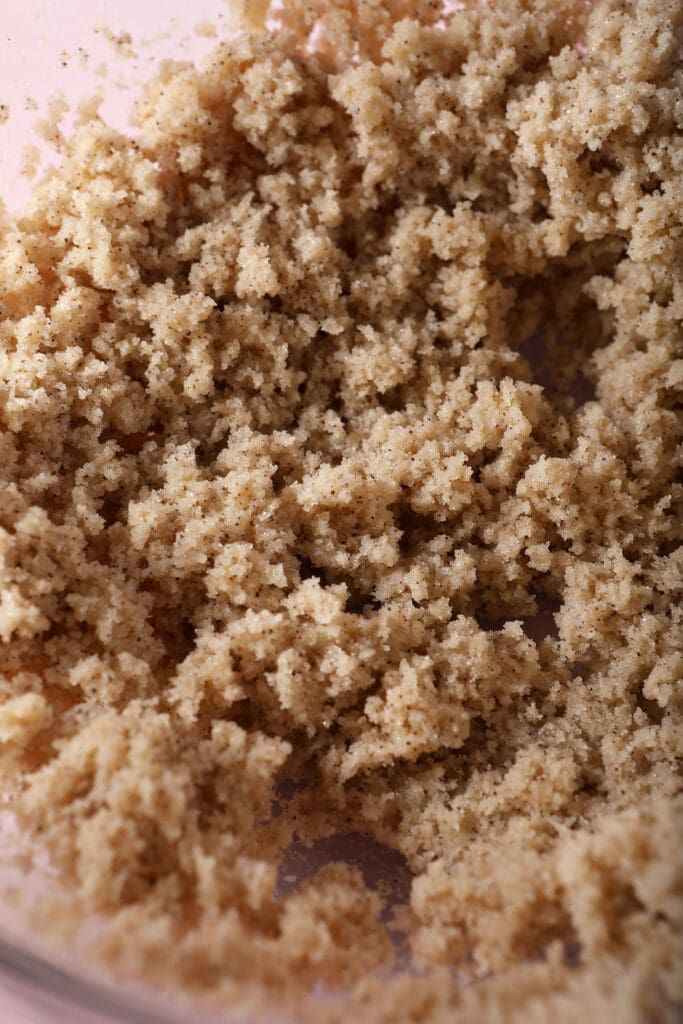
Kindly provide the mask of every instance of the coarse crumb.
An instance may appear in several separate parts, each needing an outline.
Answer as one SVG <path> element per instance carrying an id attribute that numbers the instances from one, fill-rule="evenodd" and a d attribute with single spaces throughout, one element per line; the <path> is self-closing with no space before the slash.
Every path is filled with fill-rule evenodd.
<path id="1" fill-rule="evenodd" d="M 0 126 L 8 122 L 10 115 L 10 108 L 8 104 L 4 103 L 0 103 Z"/>
<path id="2" fill-rule="evenodd" d="M 445 11 L 432 2 L 289 0 L 278 13 L 260 2 L 243 4 L 249 30 L 218 47 L 202 68 L 166 62 L 135 107 L 135 140 L 110 129 L 89 104 L 73 137 L 45 127 L 63 159 L 19 217 L 0 222 L 0 771 L 19 820 L 60 870 L 67 894 L 52 923 L 102 915 L 99 954 L 125 973 L 183 987 L 202 999 L 273 1001 L 313 1020 L 447 1022 L 673 1021 L 682 1002 L 683 860 L 680 408 L 683 377 L 683 74 L 678 59 L 683 10 L 679 0 L 506 0 Z M 383 899 L 354 867 L 332 862 L 284 896 L 276 890 L 278 866 L 289 843 L 360 832 L 403 856 L 412 874 L 409 905 L 396 915 L 413 959 L 412 971 L 389 970 L 394 952 Z M 306 995 L 314 989 L 345 993 L 329 1003 Z"/>

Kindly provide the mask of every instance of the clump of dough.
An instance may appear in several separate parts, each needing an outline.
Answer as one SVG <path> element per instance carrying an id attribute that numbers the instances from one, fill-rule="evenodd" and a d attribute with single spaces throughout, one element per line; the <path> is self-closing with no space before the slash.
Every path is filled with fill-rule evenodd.
<path id="1" fill-rule="evenodd" d="M 542 1021 L 665 1019 L 683 997 L 679 959 L 683 910 L 681 758 L 681 386 L 683 379 L 683 74 L 677 61 L 683 9 L 677 1 L 508 0 L 447 12 L 428 2 L 287 3 L 278 14 L 262 3 L 243 5 L 253 30 L 219 46 L 203 67 L 167 62 L 137 103 L 135 140 L 111 130 L 94 112 L 61 146 L 63 165 L 37 188 L 29 208 L 0 227 L 0 768 L 19 820 L 47 849 L 78 915 L 104 914 L 100 951 L 126 972 L 184 986 L 205 999 L 275 1001 L 318 1019 L 451 1021 Z M 413 875 L 409 906 L 399 916 L 419 972 L 386 978 L 393 951 L 381 898 L 353 867 L 331 863 L 290 894 L 276 899 L 277 867 L 293 836 L 308 840 L 360 831 L 403 855 Z M 344 1004 L 305 1003 L 304 993 L 319 985 L 348 992 Z M 300 782 L 289 802 L 280 798 L 286 781 Z M 480 983 L 455 985 L 452 969 Z"/>

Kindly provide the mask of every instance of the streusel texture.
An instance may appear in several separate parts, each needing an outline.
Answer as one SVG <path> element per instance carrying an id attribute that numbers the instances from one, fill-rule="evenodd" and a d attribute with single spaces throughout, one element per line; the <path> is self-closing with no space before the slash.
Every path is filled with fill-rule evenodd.
<path id="1" fill-rule="evenodd" d="M 428 0 L 290 0 L 270 18 L 266 2 L 243 3 L 244 30 L 199 67 L 167 62 L 137 102 L 130 138 L 111 129 L 84 103 L 76 132 L 61 142 L 61 161 L 20 216 L 0 220 L 0 782 L 23 829 L 50 858 L 67 898 L 50 909 L 52 925 L 100 918 L 98 952 L 123 973 L 178 986 L 207 1001 L 273 1003 L 315 1020 L 460 1024 L 676 1021 L 683 1000 L 682 583 L 683 193 L 683 86 L 680 0 L 500 0 L 444 10 Z M 408 905 L 394 912 L 355 866 L 332 861 L 292 891 L 276 890 L 278 865 L 288 844 L 359 832 L 401 854 L 412 875 Z M 391 969 L 398 936 L 412 957 L 410 970 Z"/>

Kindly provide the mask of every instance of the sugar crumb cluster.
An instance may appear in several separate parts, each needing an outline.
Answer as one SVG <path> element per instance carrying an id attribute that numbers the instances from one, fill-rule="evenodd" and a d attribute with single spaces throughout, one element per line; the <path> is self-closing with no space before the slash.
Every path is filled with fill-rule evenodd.
<path id="1" fill-rule="evenodd" d="M 211 1003 L 278 1004 L 313 1022 L 674 1021 L 683 999 L 680 953 L 683 929 L 681 409 L 683 374 L 683 74 L 679 58 L 683 9 L 678 1 L 503 0 L 447 10 L 428 2 L 286 2 L 281 9 L 244 3 L 245 32 L 218 45 L 202 67 L 167 61 L 137 100 L 131 136 L 114 131 L 88 106 L 73 134 L 51 132 L 62 166 L 39 183 L 26 210 L 0 219 L 0 776 L 8 805 L 60 874 L 66 897 L 43 912 L 64 929 L 98 915 L 97 954 L 124 974 L 178 986 Z M 403 856 L 412 876 L 409 903 L 396 916 L 413 969 L 398 971 L 386 907 L 355 867 L 335 862 L 276 899 L 278 865 L 290 843 L 361 832 Z"/>

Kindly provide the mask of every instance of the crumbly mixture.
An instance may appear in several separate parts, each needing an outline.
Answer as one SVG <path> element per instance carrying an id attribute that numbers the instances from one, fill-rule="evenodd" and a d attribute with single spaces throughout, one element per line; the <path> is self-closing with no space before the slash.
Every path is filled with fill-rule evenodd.
<path id="1" fill-rule="evenodd" d="M 316 1020 L 486 1022 L 674 1020 L 680 999 L 683 890 L 681 539 L 681 393 L 683 381 L 683 86 L 680 0 L 500 0 L 444 11 L 429 0 L 287 0 L 275 30 L 264 28 L 266 2 L 243 4 L 250 30 L 218 47 L 204 67 L 166 63 L 136 106 L 134 140 L 89 115 L 62 147 L 63 166 L 39 186 L 27 212 L 3 221 L 0 260 L 0 734 L 2 783 L 25 830 L 47 850 L 69 896 L 60 913 L 106 920 L 99 951 L 126 972 L 180 985 L 208 999 L 272 999 Z M 353 867 L 335 862 L 276 900 L 277 867 L 289 841 L 361 832 L 404 856 L 413 876 L 409 905 L 398 916 L 413 968 L 391 976 L 393 948 L 382 898 Z M 312 988 L 346 992 L 343 1001 L 305 1001 Z"/>

